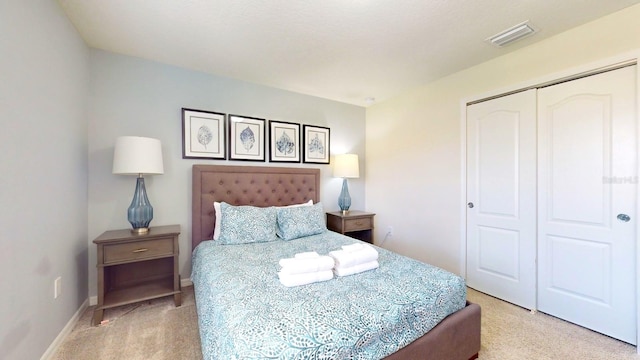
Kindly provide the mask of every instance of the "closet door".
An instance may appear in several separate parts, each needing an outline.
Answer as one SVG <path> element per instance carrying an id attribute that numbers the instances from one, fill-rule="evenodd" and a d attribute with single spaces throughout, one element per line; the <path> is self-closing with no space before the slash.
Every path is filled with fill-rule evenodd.
<path id="1" fill-rule="evenodd" d="M 538 205 L 538 309 L 544 312 L 633 344 L 636 340 L 635 282 L 636 276 L 635 245 L 637 216 L 636 212 L 637 160 L 635 105 L 636 67 L 632 66 L 544 88 L 538 90 L 538 182 L 539 186 Z"/>
<path id="2" fill-rule="evenodd" d="M 535 267 L 536 241 L 536 90 L 530 90 L 476 104 L 467 107 L 467 266 L 466 282 L 470 287 L 529 309 L 536 308 L 536 271 Z"/>

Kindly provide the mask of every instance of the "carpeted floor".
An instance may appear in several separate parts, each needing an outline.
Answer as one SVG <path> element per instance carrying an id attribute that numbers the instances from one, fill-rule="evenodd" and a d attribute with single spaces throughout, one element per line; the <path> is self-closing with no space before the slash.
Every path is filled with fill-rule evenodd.
<path id="1" fill-rule="evenodd" d="M 175 307 L 172 296 L 106 310 L 104 314 L 104 320 L 109 320 L 108 323 L 98 326 L 92 326 L 93 307 L 88 308 L 67 338 L 61 345 L 52 359 L 57 360 L 190 360 L 202 359 L 193 291 L 193 287 L 183 287 L 182 302 L 181 307 Z"/>
<path id="2" fill-rule="evenodd" d="M 92 308 L 88 309 L 52 358 L 56 360 L 68 359 L 79 360 L 145 360 L 149 359 L 176 360 L 202 359 L 197 325 L 193 291 L 193 287 L 185 287 L 183 291 L 183 306 L 176 308 L 173 304 L 173 298 L 169 297 L 113 309 L 105 312 L 108 323 L 97 327 L 91 326 Z M 482 348 L 480 354 L 481 360 L 545 360 L 550 359 L 611 360 L 639 359 L 635 347 L 541 313 L 532 314 L 526 310 L 470 289 L 467 297 L 482 307 Z"/>
<path id="3" fill-rule="evenodd" d="M 476 291 L 469 288 L 468 293 L 468 300 L 479 304 L 482 310 L 481 333 L 481 350 L 479 358 L 483 360 L 567 360 L 571 359 L 582 360 L 615 360 L 640 359 L 640 355 L 636 355 L 636 347 L 559 319 L 539 312 L 534 314 L 527 310 Z"/>

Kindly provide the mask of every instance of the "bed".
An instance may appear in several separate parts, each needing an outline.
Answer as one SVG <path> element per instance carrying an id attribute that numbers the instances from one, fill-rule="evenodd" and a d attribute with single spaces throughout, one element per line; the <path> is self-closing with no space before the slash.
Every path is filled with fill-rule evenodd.
<path id="1" fill-rule="evenodd" d="M 376 270 L 289 289 L 280 285 L 276 275 L 278 258 L 309 250 L 321 253 L 358 241 L 332 232 L 323 233 L 286 242 L 280 241 L 242 245 L 217 245 L 212 239 L 215 225 L 214 201 L 225 202 L 232 205 L 250 205 L 258 207 L 284 206 L 319 200 L 320 169 L 241 166 L 193 165 L 192 219 L 193 279 L 203 356 L 205 360 L 219 358 L 299 358 L 423 359 L 464 360 L 477 358 L 480 347 L 480 308 L 457 295 L 451 298 L 447 293 L 465 292 L 464 284 L 442 270 L 379 248 L 380 267 Z M 430 290 L 433 303 L 429 303 L 412 293 L 414 282 L 428 281 L 440 284 Z M 403 296 L 422 303 L 415 313 L 407 313 L 407 308 L 399 305 Z M 356 314 L 360 325 L 346 325 L 338 322 L 345 313 Z M 380 278 L 394 276 L 397 285 L 380 288 Z M 386 329 L 384 335 L 361 330 L 367 327 Z M 386 319 L 394 316 L 402 320 L 397 324 L 385 323 Z M 386 316 L 378 316 L 367 305 L 386 312 Z M 266 293 L 259 293 L 259 288 L 266 288 Z M 398 281 L 398 272 L 404 274 Z"/>

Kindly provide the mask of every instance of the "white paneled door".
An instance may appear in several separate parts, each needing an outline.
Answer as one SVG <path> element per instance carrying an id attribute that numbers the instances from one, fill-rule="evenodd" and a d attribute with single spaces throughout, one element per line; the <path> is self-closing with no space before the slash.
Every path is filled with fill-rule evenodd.
<path id="1" fill-rule="evenodd" d="M 529 90 L 489 101 L 467 106 L 467 261 L 467 283 L 470 287 L 526 308 L 534 309 L 536 298 L 536 267 L 535 263 L 536 249 L 536 90 Z"/>
<path id="2" fill-rule="evenodd" d="M 635 109 L 636 66 L 632 66 L 544 88 L 538 90 L 538 306 L 539 310 L 633 344 L 636 343 L 636 294 L 635 290 L 636 268 L 636 235 L 637 147 Z"/>
<path id="3" fill-rule="evenodd" d="M 545 87 L 526 91 L 467 106 L 467 283 L 470 287 L 529 309 L 536 309 L 632 344 L 636 344 L 636 263 L 638 160 L 636 105 L 636 65 Z"/>

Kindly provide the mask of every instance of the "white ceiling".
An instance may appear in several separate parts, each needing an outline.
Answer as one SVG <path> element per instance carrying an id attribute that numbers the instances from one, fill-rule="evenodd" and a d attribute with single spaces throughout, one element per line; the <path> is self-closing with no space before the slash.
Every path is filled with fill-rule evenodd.
<path id="1" fill-rule="evenodd" d="M 381 101 L 401 92 L 517 49 L 639 2 L 640 0 L 57 0 L 89 46 L 236 79 L 363 106 L 368 105 L 366 98 L 373 97 Z M 526 20 L 540 31 L 535 35 L 503 48 L 498 48 L 486 42 L 486 38 Z"/>

